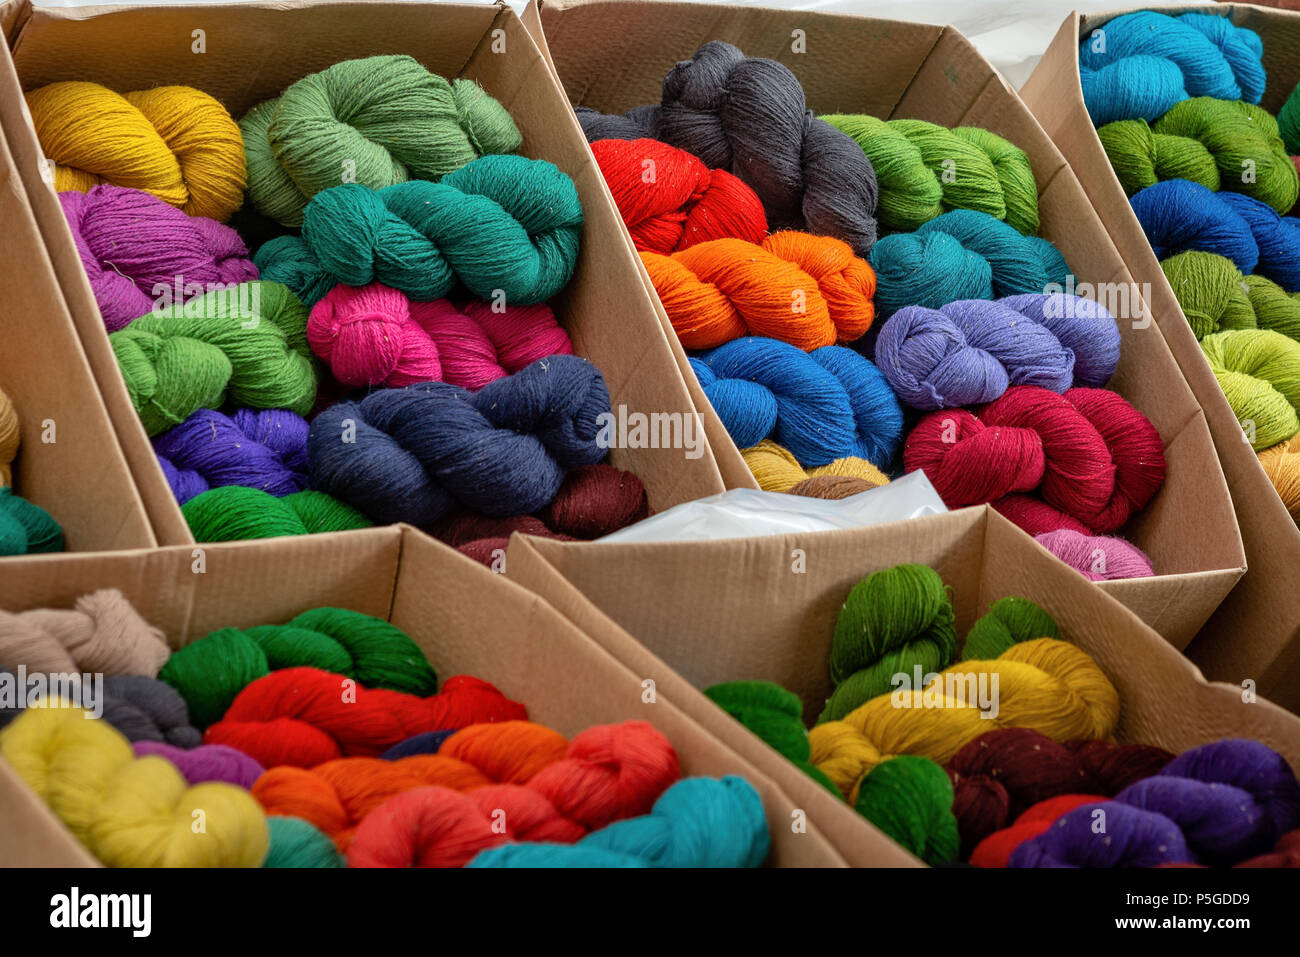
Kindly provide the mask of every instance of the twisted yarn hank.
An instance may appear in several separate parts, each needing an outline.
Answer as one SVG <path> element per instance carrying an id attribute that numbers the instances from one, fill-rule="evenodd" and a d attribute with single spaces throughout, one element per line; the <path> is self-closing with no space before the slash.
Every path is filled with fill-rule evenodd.
<path id="1" fill-rule="evenodd" d="M 1274 331 L 1243 329 L 1216 333 L 1201 338 L 1201 348 L 1224 394 L 1257 452 L 1288 440 L 1300 431 L 1300 343 Z"/>
<path id="2" fill-rule="evenodd" d="M 21 665 L 32 672 L 156 675 L 171 653 L 161 631 L 144 620 L 118 589 L 102 589 L 78 597 L 72 609 L 36 609 L 14 613 L 0 610 L 0 668 L 15 669 Z"/>
<path id="3" fill-rule="evenodd" d="M 183 504 L 181 510 L 192 533 L 199 542 L 232 541 L 345 531 L 369 527 L 373 524 L 356 509 L 321 491 L 303 490 L 278 498 L 260 489 L 233 485 L 214 488 L 196 495 Z"/>
<path id="4" fill-rule="evenodd" d="M 770 439 L 764 439 L 755 446 L 742 450 L 742 455 L 761 490 L 806 495 L 808 483 L 819 480 L 842 481 L 861 484 L 859 491 L 888 484 L 889 478 L 874 465 L 864 459 L 852 456 L 836 459 L 827 464 L 805 470 L 791 452 Z M 798 490 L 801 486 L 805 487 L 802 492 Z"/>
<path id="5" fill-rule="evenodd" d="M 257 488 L 279 498 L 303 490 L 307 482 L 307 421 L 295 413 L 280 409 L 261 410 L 239 409 L 231 416 L 208 409 L 199 409 L 182 423 L 154 438 L 153 446 L 174 494 L 181 505 L 210 488 L 235 485 Z"/>
<path id="6" fill-rule="evenodd" d="M 62 528 L 50 514 L 39 506 L 14 493 L 10 487 L 0 487 L 0 556 L 61 552 L 66 547 Z"/>

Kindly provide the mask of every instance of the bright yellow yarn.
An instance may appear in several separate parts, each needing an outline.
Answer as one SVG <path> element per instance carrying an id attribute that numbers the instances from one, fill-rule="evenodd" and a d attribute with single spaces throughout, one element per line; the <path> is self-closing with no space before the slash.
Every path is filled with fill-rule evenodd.
<path id="1" fill-rule="evenodd" d="M 888 477 L 867 460 L 856 457 L 847 457 L 836 460 L 827 465 L 805 470 L 788 450 L 771 440 L 764 440 L 755 446 L 742 451 L 742 455 L 762 490 L 776 492 L 787 492 L 800 482 L 814 476 L 835 476 L 859 478 L 877 487 L 889 483 Z"/>
<path id="2" fill-rule="evenodd" d="M 1293 520 L 1300 524 L 1300 433 L 1289 440 L 1259 452 L 1258 456 L 1266 474 L 1286 506 Z"/>
<path id="3" fill-rule="evenodd" d="M 11 466 L 18 452 L 20 444 L 20 428 L 17 413 L 11 401 L 4 392 L 0 390 L 0 487 L 12 486 L 12 471 Z"/>
<path id="4" fill-rule="evenodd" d="M 1030 728 L 1058 741 L 1109 738 L 1113 733 L 1119 717 L 1119 696 L 1114 686 L 1089 655 L 1071 644 L 1056 639 L 1042 638 L 1015 644 L 993 661 L 962 661 L 947 668 L 923 691 L 903 691 L 879 695 L 838 721 L 824 723 L 810 730 L 811 762 L 826 774 L 853 804 L 861 779 L 883 761 L 898 755 L 920 755 L 945 765 L 965 744 L 987 731 L 1011 727 Z M 945 675 L 973 676 L 998 674 L 998 712 L 995 718 L 983 718 L 977 702 L 943 694 Z M 899 707 L 895 695 L 911 707 Z M 933 706 L 923 706 L 928 696 Z"/>
<path id="5" fill-rule="evenodd" d="M 247 791 L 226 783 L 212 782 L 189 786 L 175 766 L 159 756 L 136 758 L 126 737 L 104 721 L 89 718 L 82 709 L 62 705 L 27 709 L 0 733 L 0 753 L 101 862 L 116 867 L 259 867 L 265 857 L 270 838 L 262 809 Z"/>
<path id="6" fill-rule="evenodd" d="M 146 191 L 191 215 L 225 221 L 241 206 L 246 177 L 242 136 L 236 122 L 217 100 L 196 88 L 173 86 L 121 94 L 95 83 L 66 81 L 50 84 L 25 95 L 44 154 L 55 163 L 56 189 L 85 191 L 102 182 Z"/>

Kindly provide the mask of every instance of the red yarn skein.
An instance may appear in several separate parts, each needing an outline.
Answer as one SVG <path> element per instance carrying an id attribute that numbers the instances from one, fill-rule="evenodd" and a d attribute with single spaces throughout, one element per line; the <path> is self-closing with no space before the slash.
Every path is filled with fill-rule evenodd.
<path id="1" fill-rule="evenodd" d="M 1042 801 L 1023 812 L 1013 825 L 998 831 L 983 839 L 975 848 L 970 857 L 969 863 L 977 867 L 990 868 L 1005 868 L 1018 845 L 1047 831 L 1055 821 L 1076 808 L 1086 804 L 1107 800 L 1105 796 L 1082 794 L 1065 794 Z"/>

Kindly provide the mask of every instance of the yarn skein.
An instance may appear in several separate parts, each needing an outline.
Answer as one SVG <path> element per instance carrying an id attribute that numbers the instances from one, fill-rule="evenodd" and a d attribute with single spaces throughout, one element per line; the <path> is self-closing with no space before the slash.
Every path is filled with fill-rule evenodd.
<path id="1" fill-rule="evenodd" d="M 803 704 L 797 696 L 773 682 L 755 680 L 720 683 L 704 689 L 704 694 L 724 711 L 828 790 L 839 796 L 838 790 L 826 776 L 811 764 L 807 731 L 802 722 Z"/>
<path id="2" fill-rule="evenodd" d="M 1121 186 L 1130 197 L 1141 190 L 1161 181 L 1178 179 L 1193 182 L 1215 192 L 1219 191 L 1221 184 L 1219 169 L 1214 158 L 1200 141 L 1192 138 L 1155 133 L 1143 119 L 1123 119 L 1104 124 L 1098 128 L 1097 134 Z"/>
<path id="3" fill-rule="evenodd" d="M 60 552 L 66 547 L 62 528 L 46 510 L 16 494 L 9 487 L 0 487 L 0 557 L 14 555 Z"/>
<path id="4" fill-rule="evenodd" d="M 231 485 L 214 488 L 196 495 L 182 505 L 181 511 L 197 542 L 233 541 L 345 531 L 369 527 L 373 524 L 353 507 L 321 491 L 303 490 L 278 498 L 258 488 Z"/>
<path id="5" fill-rule="evenodd" d="M 208 409 L 199 409 L 179 425 L 155 437 L 152 443 L 177 501 L 183 505 L 195 496 L 211 488 L 236 485 L 259 489 L 277 498 L 302 491 L 307 483 L 307 440 L 309 425 L 301 416 L 283 409 L 238 409 L 230 416 Z"/>
<path id="6" fill-rule="evenodd" d="M 1287 441 L 1257 453 L 1266 474 L 1293 518 L 1300 525 L 1300 434 Z"/>
<path id="7" fill-rule="evenodd" d="M 264 772 L 261 765 L 241 751 L 221 745 L 202 745 L 189 749 L 182 749 L 164 742 L 141 740 L 132 743 L 132 749 L 136 757 L 155 755 L 166 759 L 179 770 L 191 786 L 208 781 L 222 781 L 248 790 Z"/>
<path id="8" fill-rule="evenodd" d="M 1059 528 L 1053 531 L 1036 535 L 1036 540 L 1054 555 L 1092 581 L 1114 580 L 1153 577 L 1155 573 L 1150 558 L 1139 548 L 1121 538 L 1106 536 L 1090 536 L 1068 528 Z"/>
<path id="9" fill-rule="evenodd" d="M 791 452 L 770 439 L 765 439 L 753 447 L 742 450 L 742 455 L 761 490 L 805 495 L 808 483 L 823 479 L 834 482 L 860 483 L 859 491 L 888 484 L 889 478 L 874 465 L 864 459 L 852 456 L 836 459 L 827 464 L 805 470 Z M 801 486 L 805 487 L 804 491 L 797 491 Z"/>
<path id="10" fill-rule="evenodd" d="M 1244 273 L 1254 272 L 1259 259 L 1259 249 L 1250 225 L 1215 193 L 1198 184 L 1183 180 L 1170 180 L 1149 186 L 1132 197 L 1130 204 L 1156 256 L 1160 259 L 1191 248 L 1226 256 Z"/>
<path id="11" fill-rule="evenodd" d="M 162 632 L 143 619 L 118 589 L 102 589 L 78 597 L 72 609 L 34 609 L 16 613 L 0 611 L 0 668 L 12 670 L 24 665 L 29 671 L 67 674 L 98 673 L 106 675 L 156 675 L 171 653 Z"/>
<path id="12" fill-rule="evenodd" d="M 1246 330 L 1217 332 L 1201 339 L 1201 350 L 1253 448 L 1260 451 L 1288 440 L 1300 431 L 1300 343 L 1271 330 Z"/>

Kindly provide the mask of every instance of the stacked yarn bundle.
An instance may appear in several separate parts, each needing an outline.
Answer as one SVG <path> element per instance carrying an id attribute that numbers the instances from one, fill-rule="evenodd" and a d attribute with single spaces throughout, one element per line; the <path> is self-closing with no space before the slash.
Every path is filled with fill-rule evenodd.
<path id="1" fill-rule="evenodd" d="M 0 389 L 0 557 L 33 553 L 58 552 L 64 549 L 63 530 L 50 514 L 40 507 L 16 494 L 13 489 L 13 463 L 19 451 L 21 437 L 18 413 L 9 397 Z"/>
<path id="2" fill-rule="evenodd" d="M 1300 393 L 1300 221 L 1290 215 L 1300 196 L 1300 180 L 1293 157 L 1300 149 L 1297 126 L 1300 98 L 1290 97 L 1276 119 L 1259 106 L 1267 82 L 1261 36 L 1216 14 L 1188 13 L 1176 17 L 1147 11 L 1115 17 L 1080 43 L 1081 78 L 1086 102 L 1114 170 L 1221 387 L 1272 482 L 1294 515 L 1300 463 L 1286 450 L 1300 431 Z"/>
<path id="3" fill-rule="evenodd" d="M 455 512 L 463 524 L 502 519 L 567 535 L 541 515 L 546 508 L 579 509 L 588 538 L 645 515 L 622 500 L 644 501 L 644 490 L 633 476 L 575 479 L 576 498 L 555 502 L 567 474 L 602 461 L 596 419 L 611 408 L 600 372 L 580 359 L 546 301 L 566 287 L 576 265 L 584 216 L 571 178 L 549 163 L 514 154 L 523 138 L 506 108 L 469 79 L 446 80 L 408 56 L 382 55 L 344 61 L 298 80 L 236 121 L 219 102 L 199 90 L 175 86 L 121 95 L 92 83 L 57 83 L 27 94 L 42 146 L 53 161 L 63 209 L 130 394 L 190 529 L 201 542 L 337 531 L 405 520 L 432 530 Z M 861 274 L 825 282 L 846 328 L 870 323 L 870 270 L 858 260 Z M 245 201 L 262 218 L 284 228 L 253 252 L 229 221 Z M 21 550 L 19 539 L 45 540 L 6 500 L 0 549 Z M 726 220 L 741 182 L 698 166 L 704 179 L 719 183 L 713 207 Z M 457 545 L 484 560 L 483 541 L 504 534 L 492 528 Z M 755 197 L 750 211 L 767 233 L 762 208 Z M 571 388 L 565 413 L 551 401 Z M 852 304 L 850 283 L 868 284 Z"/>
<path id="4" fill-rule="evenodd" d="M 0 666 L 36 673 L 107 673 L 102 694 L 94 703 L 72 686 L 31 708 L 0 712 L 0 754 L 97 858 L 111 866 L 460 867 L 492 849 L 479 866 L 760 866 L 771 845 L 758 792 L 740 778 L 686 778 L 670 741 L 645 720 L 591 727 L 572 738 L 527 720 L 527 710 L 478 677 L 456 676 L 441 682 L 415 641 L 382 619 L 339 608 L 314 608 L 281 625 L 221 629 L 175 652 L 118 591 L 85 595 L 73 609 L 0 614 Z M 203 839 L 189 841 L 191 810 L 205 814 Z M 71 698 L 88 708 L 104 707 L 97 721 Z"/>

